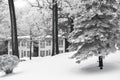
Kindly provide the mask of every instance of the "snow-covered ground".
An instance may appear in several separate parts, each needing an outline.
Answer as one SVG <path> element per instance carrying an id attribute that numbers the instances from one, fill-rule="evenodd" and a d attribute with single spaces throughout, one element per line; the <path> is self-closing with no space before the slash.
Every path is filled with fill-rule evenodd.
<path id="1" fill-rule="evenodd" d="M 29 60 L 21 62 L 20 63 L 14 70 L 14 73 L 9 75 L 6 75 L 2 72 L 0 72 L 0 80 L 120 80 L 120 53 L 118 50 L 115 54 L 111 54 L 104 59 L 104 68 L 105 69 L 101 70 L 96 66 L 98 66 L 97 57 L 92 57 L 84 61 L 79 64 L 75 63 L 75 60 L 73 59 L 69 59 L 69 58 L 74 52 L 57 55 L 53 57 L 49 57 L 39 58 L 41 57 L 33 58 L 31 61 Z"/>

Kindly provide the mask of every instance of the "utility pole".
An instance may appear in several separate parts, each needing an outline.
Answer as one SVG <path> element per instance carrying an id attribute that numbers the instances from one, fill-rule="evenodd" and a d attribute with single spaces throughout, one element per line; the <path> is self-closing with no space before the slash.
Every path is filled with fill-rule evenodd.
<path id="1" fill-rule="evenodd" d="M 12 44 L 12 51 L 13 55 L 15 55 L 19 58 L 18 44 L 17 33 L 16 19 L 15 13 L 14 2 L 13 0 L 8 0 L 9 8 L 10 14 L 11 26 L 11 30 Z"/>
<path id="2" fill-rule="evenodd" d="M 52 0 L 53 8 L 52 6 L 53 12 L 53 18 L 52 23 L 53 21 L 52 25 L 53 23 L 52 32 L 52 56 L 57 55 L 55 54 L 59 54 L 59 50 L 58 41 L 58 9 L 57 0 Z"/>

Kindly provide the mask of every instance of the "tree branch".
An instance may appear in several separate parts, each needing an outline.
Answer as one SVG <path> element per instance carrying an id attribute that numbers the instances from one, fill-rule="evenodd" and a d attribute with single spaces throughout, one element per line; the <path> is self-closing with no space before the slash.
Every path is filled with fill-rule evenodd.
<path id="1" fill-rule="evenodd" d="M 71 9 L 72 11 L 73 8 L 69 1 L 67 0 L 64 1 L 69 5 L 69 6 Z"/>
<path id="2" fill-rule="evenodd" d="M 46 0 L 49 6 L 49 9 L 53 10 L 52 5 L 52 3 L 47 0 Z"/>
<path id="3" fill-rule="evenodd" d="M 37 5 L 32 4 L 29 0 L 26 1 L 30 4 L 31 7 L 39 7 L 37 8 L 42 9 L 43 7 L 43 5 L 42 7 L 40 3 L 39 0 L 36 0 L 37 4 Z"/>

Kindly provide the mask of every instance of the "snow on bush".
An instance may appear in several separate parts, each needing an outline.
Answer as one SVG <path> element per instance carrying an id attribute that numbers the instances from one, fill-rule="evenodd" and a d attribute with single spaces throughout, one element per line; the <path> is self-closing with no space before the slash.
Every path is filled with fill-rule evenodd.
<path id="1" fill-rule="evenodd" d="M 19 60 L 17 56 L 11 55 L 4 55 L 0 56 L 0 71 L 3 71 L 7 74 L 12 73 L 13 69 L 16 67 L 19 62 Z"/>

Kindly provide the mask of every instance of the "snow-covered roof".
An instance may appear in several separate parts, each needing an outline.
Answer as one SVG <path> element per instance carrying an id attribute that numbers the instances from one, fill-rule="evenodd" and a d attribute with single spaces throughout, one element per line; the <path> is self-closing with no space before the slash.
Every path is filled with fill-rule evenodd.
<path id="1" fill-rule="evenodd" d="M 50 38 L 51 40 L 52 36 L 53 35 L 47 35 L 45 36 L 40 36 L 36 38 L 38 39 L 42 39 L 45 38 L 43 39 Z M 66 38 L 64 36 L 60 35 L 57 36 L 60 38 Z"/>
<path id="2" fill-rule="evenodd" d="M 52 38 L 52 36 L 51 35 L 47 35 L 47 36 L 44 37 L 46 38 Z M 58 35 L 58 37 L 64 37 L 62 35 Z"/>
<path id="3" fill-rule="evenodd" d="M 53 37 L 50 35 L 45 35 L 47 36 L 43 36 L 35 37 L 34 40 L 35 41 L 47 39 L 51 39 Z M 30 36 L 18 36 L 18 39 L 30 39 Z M 58 35 L 58 37 L 64 39 L 62 38 L 66 38 L 64 36 L 60 35 Z M 8 37 L 7 40 L 11 40 L 11 37 Z"/>
<path id="4" fill-rule="evenodd" d="M 27 39 L 25 38 L 29 39 L 31 37 L 29 36 L 18 36 L 18 39 Z M 10 37 L 7 38 L 8 40 L 12 38 Z"/>

